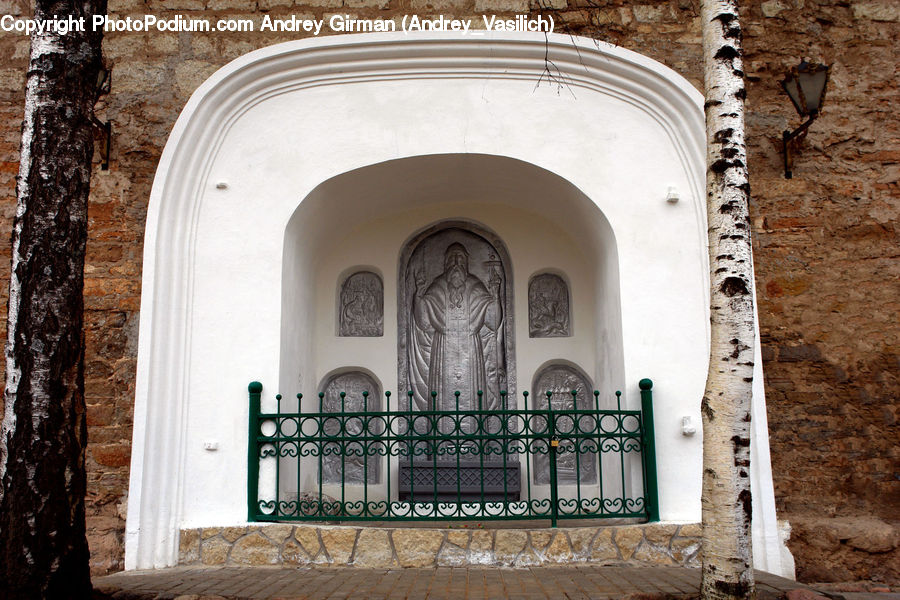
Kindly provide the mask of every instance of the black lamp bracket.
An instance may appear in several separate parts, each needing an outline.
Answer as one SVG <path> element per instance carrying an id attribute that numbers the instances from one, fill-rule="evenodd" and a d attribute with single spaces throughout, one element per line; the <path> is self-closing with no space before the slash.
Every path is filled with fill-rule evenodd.
<path id="1" fill-rule="evenodd" d="M 91 120 L 95 127 L 99 135 L 99 152 L 101 159 L 101 170 L 105 171 L 109 169 L 112 134 L 112 126 L 111 121 L 101 122 L 96 116 L 92 116 Z"/>
<path id="2" fill-rule="evenodd" d="M 791 142 L 796 139 L 804 136 L 812 123 L 818 116 L 818 112 L 813 112 L 805 122 L 792 132 L 787 130 L 783 132 L 783 149 L 785 176 L 786 179 L 792 179 L 792 170 L 793 158 L 790 153 Z"/>

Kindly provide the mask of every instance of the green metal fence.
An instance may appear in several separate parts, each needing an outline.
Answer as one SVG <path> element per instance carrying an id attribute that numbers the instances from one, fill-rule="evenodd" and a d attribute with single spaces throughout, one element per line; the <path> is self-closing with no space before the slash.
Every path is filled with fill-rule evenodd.
<path id="1" fill-rule="evenodd" d="M 560 519 L 625 518 L 659 519 L 652 408 L 651 380 L 641 380 L 641 410 L 622 410 L 620 392 L 616 392 L 616 409 L 600 409 L 599 391 L 593 392 L 594 408 L 580 408 L 575 390 L 571 392 L 571 408 L 559 410 L 561 392 L 546 392 L 537 403 L 524 391 L 520 409 L 427 411 L 401 409 L 386 391 L 385 410 L 369 411 L 370 399 L 364 391 L 361 405 L 340 394 L 340 411 L 326 411 L 321 393 L 310 412 L 299 410 L 306 404 L 301 393 L 286 411 L 286 401 L 278 394 L 275 412 L 261 412 L 262 383 L 251 382 L 248 457 L 248 518 L 252 521 L 281 521 L 500 520 L 549 519 L 554 527 Z M 345 411 L 347 405 L 364 407 L 362 411 Z"/>

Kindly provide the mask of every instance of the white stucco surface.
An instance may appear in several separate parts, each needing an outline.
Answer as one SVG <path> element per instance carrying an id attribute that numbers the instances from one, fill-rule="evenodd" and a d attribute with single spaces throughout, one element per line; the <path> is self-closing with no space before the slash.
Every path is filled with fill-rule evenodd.
<path id="1" fill-rule="evenodd" d="M 126 556 L 126 568 L 151 568 L 175 564 L 178 528 L 240 524 L 246 521 L 247 383 L 261 380 L 265 403 L 277 392 L 314 394 L 323 377 L 341 367 L 362 367 L 374 374 L 385 389 L 397 390 L 397 275 L 399 252 L 410 235 L 444 218 L 473 220 L 496 232 L 511 253 L 514 286 L 518 390 L 529 389 L 534 372 L 549 359 L 565 359 L 582 367 L 605 395 L 622 388 L 628 408 L 639 407 L 638 380 L 653 378 L 661 516 L 664 521 L 697 522 L 700 517 L 701 434 L 686 438 L 680 431 L 683 415 L 697 423 L 708 360 L 708 319 L 702 96 L 674 72 L 634 53 L 591 41 L 539 36 L 343 36 L 285 44 L 252 53 L 221 69 L 194 94 L 174 128 L 157 172 L 148 212 Z M 335 292 L 343 273 L 354 267 L 371 267 L 385 283 L 385 335 L 380 338 L 338 338 L 335 334 Z M 546 269 L 564 271 L 572 286 L 575 334 L 571 338 L 532 340 L 527 331 L 527 281 L 532 274 Z M 754 395 L 754 536 L 758 565 L 780 572 L 761 385 Z M 564 85 L 537 84 L 548 47 Z M 664 201 L 671 186 L 681 195 L 677 205 Z M 210 439 L 219 443 L 216 452 L 203 449 Z"/>

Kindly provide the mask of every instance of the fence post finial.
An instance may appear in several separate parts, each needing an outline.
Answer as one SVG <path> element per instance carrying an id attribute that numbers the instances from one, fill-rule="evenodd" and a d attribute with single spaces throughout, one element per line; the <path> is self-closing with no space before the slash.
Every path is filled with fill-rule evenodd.
<path id="1" fill-rule="evenodd" d="M 646 378 L 640 380 L 639 385 L 641 396 L 642 425 L 643 435 L 642 453 L 645 467 L 645 500 L 649 522 L 656 522 L 660 520 L 660 514 L 658 496 L 657 467 L 655 453 L 655 439 L 652 394 L 653 381 Z"/>
<path id="2" fill-rule="evenodd" d="M 263 386 L 259 381 L 253 381 L 248 385 L 249 401 L 248 436 L 247 446 L 248 450 L 247 481 L 247 499 L 248 521 L 252 522 L 256 521 L 259 510 L 258 497 L 259 455 L 259 445 L 258 441 L 259 429 L 259 417 L 261 409 L 261 394 Z"/>

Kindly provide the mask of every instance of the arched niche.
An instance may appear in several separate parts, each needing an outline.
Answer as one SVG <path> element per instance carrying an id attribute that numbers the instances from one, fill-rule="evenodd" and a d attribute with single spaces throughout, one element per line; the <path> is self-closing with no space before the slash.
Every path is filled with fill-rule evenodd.
<path id="1" fill-rule="evenodd" d="M 408 354 L 408 305 L 415 279 L 410 262 L 416 248 L 437 243 L 438 262 L 423 273 L 426 285 L 443 269 L 443 253 L 449 243 L 441 238 L 454 230 L 483 245 L 471 258 L 486 285 L 492 277 L 483 263 L 494 261 L 501 270 L 504 312 L 502 341 L 506 354 L 505 368 L 507 397 L 521 403 L 514 392 L 529 388 L 533 374 L 551 355 L 586 362 L 591 370 L 591 377 L 607 386 L 621 386 L 623 353 L 619 263 L 616 237 L 598 205 L 569 181 L 534 165 L 506 157 L 475 154 L 437 154 L 388 161 L 343 173 L 317 186 L 295 209 L 285 231 L 282 277 L 281 389 L 309 389 L 309 382 L 350 364 L 363 365 L 387 382 L 397 406 L 403 406 L 409 386 L 406 362 Z M 528 338 L 527 320 L 515 317 L 527 313 L 527 279 L 514 277 L 519 268 L 526 273 L 545 270 L 548 259 L 572 275 L 579 331 L 571 337 L 549 341 Z M 383 275 L 385 312 L 383 338 L 351 338 L 335 336 L 332 324 L 338 319 L 333 284 L 359 265 Z"/>

